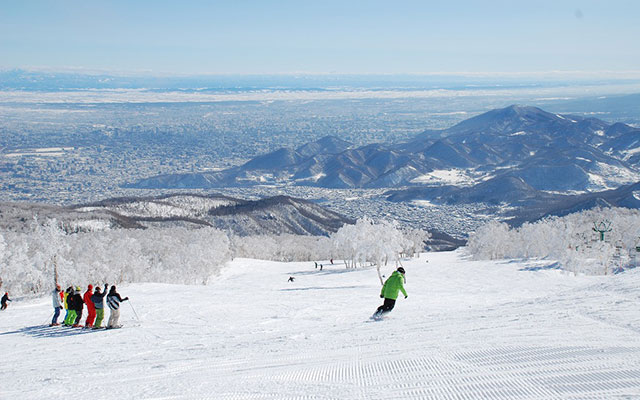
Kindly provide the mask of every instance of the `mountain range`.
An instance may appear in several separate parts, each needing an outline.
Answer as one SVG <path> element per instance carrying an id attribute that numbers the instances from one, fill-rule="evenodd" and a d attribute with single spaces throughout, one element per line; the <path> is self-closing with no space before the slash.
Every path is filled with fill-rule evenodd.
<path id="1" fill-rule="evenodd" d="M 311 202 L 286 196 L 279 196 L 255 200 L 247 200 L 214 194 L 210 195 L 188 194 L 175 194 L 152 197 L 138 197 L 109 199 L 98 202 L 64 207 L 41 204 L 19 203 L 0 203 L 0 227 L 13 230 L 25 230 L 35 215 L 40 220 L 54 218 L 61 222 L 67 231 L 87 231 L 108 229 L 164 227 L 181 226 L 193 228 L 206 226 L 214 227 L 239 236 L 274 234 L 322 235 L 327 236 L 347 223 L 354 223 L 354 221 Z"/>
<path id="2" fill-rule="evenodd" d="M 160 189 L 177 188 L 208 188 L 265 184 L 290 184 L 334 188 L 390 188 L 389 201 L 425 200 L 449 203 L 486 202 L 496 204 L 504 203 L 517 206 L 534 206 L 541 202 L 566 201 L 566 196 L 608 191 L 640 182 L 640 129 L 620 123 L 610 123 L 594 118 L 550 113 L 535 107 L 513 105 L 476 116 L 444 130 L 427 130 L 405 143 L 377 143 L 358 147 L 336 137 L 329 136 L 293 149 L 284 148 L 254 158 L 242 165 L 221 171 L 153 176 L 131 183 L 127 187 Z"/>

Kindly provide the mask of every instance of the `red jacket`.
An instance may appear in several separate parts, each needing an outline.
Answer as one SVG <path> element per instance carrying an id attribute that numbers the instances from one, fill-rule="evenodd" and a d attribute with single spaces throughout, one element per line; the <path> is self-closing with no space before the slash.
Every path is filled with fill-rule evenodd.
<path id="1" fill-rule="evenodd" d="M 92 287 L 91 287 L 84 293 L 83 298 L 88 310 L 92 311 L 95 310 L 94 304 L 91 299 L 91 297 L 93 294 Z"/>

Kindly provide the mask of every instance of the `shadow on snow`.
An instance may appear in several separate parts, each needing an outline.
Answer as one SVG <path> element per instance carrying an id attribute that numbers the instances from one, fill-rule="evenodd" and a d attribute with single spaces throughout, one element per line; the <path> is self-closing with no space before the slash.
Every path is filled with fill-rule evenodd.
<path id="1" fill-rule="evenodd" d="M 310 287 L 296 288 L 292 288 L 280 289 L 280 291 L 298 291 L 319 290 L 328 290 L 349 289 L 362 288 L 366 286 L 340 286 L 336 287 Z"/>
<path id="2" fill-rule="evenodd" d="M 97 331 L 92 329 L 78 328 L 55 326 L 52 327 L 47 325 L 37 325 L 22 328 L 18 330 L 0 333 L 0 336 L 16 334 L 21 334 L 38 338 L 62 337 L 89 334 Z"/>

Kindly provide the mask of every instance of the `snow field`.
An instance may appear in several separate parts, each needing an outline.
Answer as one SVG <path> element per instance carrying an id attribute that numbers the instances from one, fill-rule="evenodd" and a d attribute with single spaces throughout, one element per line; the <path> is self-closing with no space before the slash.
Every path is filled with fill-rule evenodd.
<path id="1" fill-rule="evenodd" d="M 384 321 L 372 322 L 368 318 L 382 301 L 378 296 L 380 288 L 375 269 L 346 270 L 340 261 L 334 266 L 325 261 L 323 271 L 314 268 L 313 263 L 283 263 L 236 258 L 207 286 L 136 284 L 119 287 L 119 293 L 132 299 L 132 304 L 122 303 L 122 330 L 97 331 L 45 326 L 52 312 L 49 298 L 14 301 L 0 316 L 0 399 L 49 399 L 54 395 L 73 395 L 92 398 L 157 399 L 603 399 L 640 397 L 640 270 L 610 277 L 576 276 L 551 268 L 551 262 L 531 261 L 490 262 L 470 260 L 463 251 L 424 254 L 418 259 L 406 260 L 408 299 L 400 298 L 391 314 Z M 387 276 L 394 268 L 383 269 Z"/>

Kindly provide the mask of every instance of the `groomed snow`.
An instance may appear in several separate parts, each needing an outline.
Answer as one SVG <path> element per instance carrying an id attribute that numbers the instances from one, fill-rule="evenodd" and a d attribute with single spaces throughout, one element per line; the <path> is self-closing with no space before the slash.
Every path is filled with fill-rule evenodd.
<path id="1" fill-rule="evenodd" d="M 62 396 L 92 399 L 583 399 L 637 398 L 640 394 L 640 270 L 609 277 L 574 276 L 555 269 L 546 262 L 471 262 L 462 251 L 426 254 L 406 262 L 408 299 L 400 299 L 387 320 L 371 322 L 368 318 L 381 301 L 375 269 L 345 270 L 343 266 L 325 263 L 322 272 L 311 263 L 280 263 L 236 258 L 209 286 L 138 284 L 119 287 L 120 294 L 132 297 L 132 303 L 123 303 L 122 330 L 98 331 L 44 326 L 51 314 L 50 298 L 15 300 L 0 316 L 0 399 L 49 399 Z M 136 319 L 131 304 L 141 320 Z"/>

